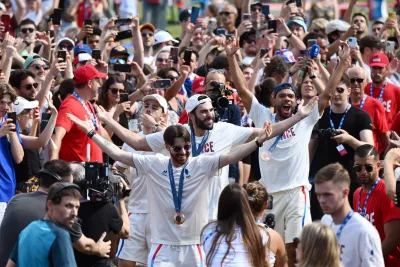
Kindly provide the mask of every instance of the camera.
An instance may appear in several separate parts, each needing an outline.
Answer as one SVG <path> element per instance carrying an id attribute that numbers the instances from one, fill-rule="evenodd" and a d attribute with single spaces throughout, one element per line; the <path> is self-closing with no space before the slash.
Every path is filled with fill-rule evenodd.
<path id="1" fill-rule="evenodd" d="M 209 91 L 213 91 L 210 97 L 212 101 L 212 105 L 216 108 L 226 108 L 230 105 L 232 105 L 232 101 L 227 98 L 227 96 L 233 95 L 233 91 L 225 87 L 225 84 L 216 82 L 211 82 L 211 85 L 214 87 Z"/>
<path id="2" fill-rule="evenodd" d="M 341 133 L 337 130 L 332 128 L 329 128 L 325 129 L 321 129 L 313 130 L 312 133 L 312 139 L 327 138 L 331 138 L 335 136 L 340 134 Z"/>
<path id="3" fill-rule="evenodd" d="M 264 224 L 268 226 L 269 228 L 274 229 L 275 225 L 275 219 L 274 214 L 270 213 L 269 215 L 268 213 L 265 219 Z"/>

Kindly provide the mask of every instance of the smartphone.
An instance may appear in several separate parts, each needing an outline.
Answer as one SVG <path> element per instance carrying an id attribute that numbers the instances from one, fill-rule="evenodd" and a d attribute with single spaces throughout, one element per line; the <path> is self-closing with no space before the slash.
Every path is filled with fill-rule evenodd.
<path id="1" fill-rule="evenodd" d="M 47 125 L 49 120 L 51 117 L 51 113 L 42 113 L 40 127 L 40 133 L 42 133 L 45 129 Z"/>
<path id="2" fill-rule="evenodd" d="M 277 21 L 275 20 L 268 20 L 268 29 L 273 29 L 272 33 L 277 33 Z"/>
<path id="3" fill-rule="evenodd" d="M 398 22 L 397 21 L 397 16 L 395 11 L 389 11 L 388 14 L 388 19 L 391 20 Z"/>
<path id="4" fill-rule="evenodd" d="M 396 190 L 397 202 L 396 207 L 400 207 L 400 198 L 399 200 L 400 196 L 400 181 L 397 181 L 396 184 Z"/>
<path id="5" fill-rule="evenodd" d="M 251 21 L 251 14 L 249 13 L 244 13 L 242 16 L 242 20 L 244 21 L 249 20 L 247 21 Z"/>
<path id="6" fill-rule="evenodd" d="M 84 25 L 92 25 L 93 23 L 93 21 L 89 19 L 88 19 L 84 21 Z"/>
<path id="7" fill-rule="evenodd" d="M 392 52 L 396 51 L 395 50 L 395 42 L 393 41 L 388 41 L 387 40 L 386 45 L 385 53 Z"/>
<path id="8" fill-rule="evenodd" d="M 270 210 L 274 209 L 273 208 L 273 196 L 269 194 L 268 197 L 268 205 L 267 209 Z"/>
<path id="9" fill-rule="evenodd" d="M 126 31 L 122 31 L 118 32 L 116 38 L 115 37 L 114 41 L 120 41 L 120 40 L 132 38 L 132 31 L 130 30 L 124 30 Z"/>
<path id="10" fill-rule="evenodd" d="M 355 37 L 352 37 L 348 38 L 347 42 L 350 47 L 356 47 L 357 45 L 357 38 Z"/>
<path id="11" fill-rule="evenodd" d="M 99 163 L 97 162 L 86 162 L 85 165 L 85 180 L 91 184 L 91 183 L 96 182 L 96 181 L 99 176 Z"/>
<path id="12" fill-rule="evenodd" d="M 60 50 L 59 52 L 58 50 L 57 57 L 58 58 L 62 58 L 64 63 L 65 61 L 66 63 L 67 51 L 63 50 Z"/>
<path id="13" fill-rule="evenodd" d="M 152 88 L 163 89 L 170 88 L 172 85 L 172 83 L 170 79 L 159 79 L 155 81 L 154 81 L 152 85 Z"/>
<path id="14" fill-rule="evenodd" d="M 9 14 L 2 14 L 1 17 L 1 22 L 3 23 L 4 29 L 4 33 L 8 32 L 10 28 L 10 22 L 11 18 Z"/>
<path id="15" fill-rule="evenodd" d="M 62 12 L 63 10 L 59 8 L 55 8 L 53 12 L 53 17 L 52 19 L 53 25 L 59 25 L 61 24 L 61 20 Z"/>
<path id="16" fill-rule="evenodd" d="M 262 8 L 262 12 L 265 17 L 266 20 L 270 19 L 269 18 L 270 10 L 270 6 L 268 5 L 263 5 Z"/>
<path id="17" fill-rule="evenodd" d="M 304 58 L 310 57 L 309 56 L 309 50 L 307 49 L 303 50 L 300 50 L 300 56 Z"/>
<path id="18" fill-rule="evenodd" d="M 198 18 L 200 12 L 200 8 L 198 7 L 193 6 L 191 10 L 191 15 L 190 19 L 192 24 L 196 24 L 196 22 Z"/>
<path id="19" fill-rule="evenodd" d="M 117 28 L 118 27 L 125 25 L 129 25 L 132 21 L 132 19 L 130 18 L 122 18 L 124 19 L 119 19 L 115 20 L 114 24 Z"/>
<path id="20" fill-rule="evenodd" d="M 217 26 L 217 22 L 215 18 L 210 18 L 208 24 L 208 31 L 210 32 L 214 31 L 214 28 L 215 30 Z"/>
<path id="21" fill-rule="evenodd" d="M 185 49 L 184 56 L 184 65 L 190 65 L 192 56 L 192 50 L 187 49 L 186 51 Z"/>
<path id="22" fill-rule="evenodd" d="M 124 93 L 120 94 L 120 103 L 128 102 L 130 100 L 128 98 L 129 94 L 127 93 Z"/>
<path id="23" fill-rule="evenodd" d="M 260 58 L 263 58 L 265 55 L 266 54 L 268 53 L 269 49 L 265 48 L 261 48 L 260 53 Z"/>
<path id="24" fill-rule="evenodd" d="M 101 50 L 99 49 L 93 49 L 92 52 L 91 57 L 92 55 L 92 58 L 96 60 L 100 60 L 101 58 Z"/>
<path id="25" fill-rule="evenodd" d="M 129 64 L 115 64 L 113 65 L 113 69 L 114 71 L 125 72 L 129 73 L 133 70 L 131 70 L 131 65 Z"/>
<path id="26" fill-rule="evenodd" d="M 8 112 L 7 115 L 7 119 L 11 119 L 13 120 L 9 123 L 12 123 L 16 126 L 17 125 L 16 120 L 16 112 Z M 15 132 L 17 130 L 15 129 L 13 130 L 11 130 Z"/>
<path id="27" fill-rule="evenodd" d="M 226 30 L 223 28 L 218 28 L 216 31 L 216 35 L 219 36 L 223 35 L 224 37 L 226 34 Z"/>
<path id="28" fill-rule="evenodd" d="M 179 48 L 177 47 L 172 47 L 170 51 L 170 55 L 173 61 L 173 64 L 178 64 L 179 50 Z"/>
<path id="29" fill-rule="evenodd" d="M 50 38 L 54 38 L 55 36 L 54 30 L 49 30 L 50 36 Z"/>
<path id="30" fill-rule="evenodd" d="M 307 47 L 309 48 L 313 46 L 315 44 L 317 44 L 317 40 L 315 39 L 309 39 L 307 42 Z"/>
<path id="31" fill-rule="evenodd" d="M 299 0 L 294 1 L 296 2 L 296 6 L 300 8 L 301 6 L 302 8 L 302 2 L 303 1 Z"/>

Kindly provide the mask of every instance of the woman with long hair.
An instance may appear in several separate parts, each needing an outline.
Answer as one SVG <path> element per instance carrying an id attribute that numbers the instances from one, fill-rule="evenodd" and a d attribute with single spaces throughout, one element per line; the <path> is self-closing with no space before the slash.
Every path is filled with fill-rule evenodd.
<path id="1" fill-rule="evenodd" d="M 289 265 L 287 265 L 285 245 L 281 236 L 274 230 L 265 225 L 262 220 L 265 213 L 268 207 L 268 195 L 267 191 L 263 185 L 256 181 L 243 186 L 247 192 L 249 205 L 257 223 L 258 224 L 266 229 L 270 237 L 268 247 L 269 251 L 269 255 L 270 265 L 276 267 L 285 267 Z"/>
<path id="2" fill-rule="evenodd" d="M 206 256 L 206 264 L 208 267 L 233 266 L 250 266 L 259 267 L 270 266 L 267 254 L 268 232 L 263 229 L 263 227 L 257 224 L 249 206 L 247 199 L 247 194 L 243 187 L 238 184 L 230 184 L 224 188 L 219 199 L 217 221 L 210 223 L 204 227 L 201 234 L 202 242 Z"/>
<path id="3" fill-rule="evenodd" d="M 332 229 L 328 226 L 319 222 L 314 222 L 305 226 L 302 231 L 300 242 L 297 247 L 296 252 L 296 259 L 298 263 L 297 266 L 300 267 L 329 266 L 332 267 L 341 267 L 339 245 L 335 234 Z"/>

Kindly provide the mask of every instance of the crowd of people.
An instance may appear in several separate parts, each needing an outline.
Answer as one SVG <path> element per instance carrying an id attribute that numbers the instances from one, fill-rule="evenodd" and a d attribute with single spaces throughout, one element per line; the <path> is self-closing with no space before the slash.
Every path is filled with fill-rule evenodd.
<path id="1" fill-rule="evenodd" d="M 255 0 L 228 1 L 210 1 L 184 10 L 182 1 L 178 1 L 180 31 L 175 39 L 166 28 L 166 1 L 145 0 L 140 20 L 136 1 L 74 0 L 69 1 L 5 0 L 0 5 L 0 266 L 158 266 L 163 267 L 222 266 L 315 267 L 400 266 L 400 203 L 395 192 L 400 192 L 400 106 L 400 8 L 391 7 L 380 18 L 357 10 L 357 0 L 351 0 L 345 12 L 341 14 L 337 1 L 283 1 L 277 13 L 266 3 Z M 386 11 L 386 2 L 378 8 Z"/>

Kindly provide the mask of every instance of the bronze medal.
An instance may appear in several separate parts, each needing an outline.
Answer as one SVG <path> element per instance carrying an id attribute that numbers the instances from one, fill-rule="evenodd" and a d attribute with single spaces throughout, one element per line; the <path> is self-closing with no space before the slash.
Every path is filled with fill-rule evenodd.
<path id="1" fill-rule="evenodd" d="M 179 212 L 177 213 L 176 213 L 173 219 L 175 223 L 175 224 L 180 225 L 184 223 L 185 221 L 185 217 L 183 213 Z"/>

